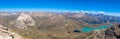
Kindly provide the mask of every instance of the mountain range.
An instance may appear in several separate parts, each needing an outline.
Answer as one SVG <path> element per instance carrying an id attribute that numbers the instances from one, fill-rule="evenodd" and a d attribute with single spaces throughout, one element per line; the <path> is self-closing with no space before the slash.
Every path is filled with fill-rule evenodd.
<path id="1" fill-rule="evenodd" d="M 75 32 L 73 31 L 77 29 L 81 30 L 84 27 L 93 27 L 91 28 L 99 27 L 99 26 L 112 24 L 112 26 L 118 26 L 118 25 L 120 22 L 120 17 L 118 16 L 105 15 L 101 13 L 99 14 L 86 13 L 82 12 L 73 13 L 67 12 L 62 13 L 52 12 L 18 12 L 12 13 L 14 12 L 10 13 L 12 12 L 0 12 L 0 24 L 4 27 L 6 27 L 9 31 L 10 29 L 10 33 L 13 32 L 17 34 L 19 34 L 17 35 L 21 37 L 17 39 L 106 39 L 110 38 L 109 33 L 108 35 L 107 33 L 107 37 L 103 37 L 106 36 L 105 32 L 106 33 L 109 32 L 111 28 L 109 28 L 97 31 L 93 31 L 86 33 L 79 31 L 81 32 Z M 12 39 L 16 39 L 17 38 L 13 35 Z M 113 35 L 114 38 L 112 39 L 117 39 L 116 36 Z M 9 35 L 2 36 L 2 34 L 0 34 L 0 36 L 4 37 L 7 36 Z M 102 36 L 103 34 L 104 36 Z"/>

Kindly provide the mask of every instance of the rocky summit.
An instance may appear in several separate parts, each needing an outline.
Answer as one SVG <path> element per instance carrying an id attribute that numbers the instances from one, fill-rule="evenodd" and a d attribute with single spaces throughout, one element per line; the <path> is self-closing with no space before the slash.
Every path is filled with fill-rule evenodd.
<path id="1" fill-rule="evenodd" d="M 35 22 L 30 15 L 23 13 L 22 12 L 19 16 L 11 25 L 18 28 L 25 29 L 29 26 L 34 26 L 35 24 Z"/>
<path id="2" fill-rule="evenodd" d="M 2 13 L 1 11 L 0 16 L 0 39 L 120 39 L 120 18 L 119 16 L 115 16 L 100 14 L 94 14 L 81 12 L 71 13 L 67 12 L 66 14 L 66 12 L 62 13 L 52 12 L 15 12 L 14 15 L 11 11 L 11 13 L 6 12 Z"/>

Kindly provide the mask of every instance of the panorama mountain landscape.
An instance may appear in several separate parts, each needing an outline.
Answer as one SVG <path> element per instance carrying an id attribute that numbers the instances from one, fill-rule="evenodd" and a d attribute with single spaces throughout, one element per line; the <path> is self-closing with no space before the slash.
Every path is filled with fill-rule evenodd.
<path id="1" fill-rule="evenodd" d="M 120 39 L 120 16 L 104 15 L 106 14 L 100 13 L 96 14 L 81 12 L 74 13 L 66 12 L 62 13 L 52 12 L 0 12 L 0 39 Z"/>

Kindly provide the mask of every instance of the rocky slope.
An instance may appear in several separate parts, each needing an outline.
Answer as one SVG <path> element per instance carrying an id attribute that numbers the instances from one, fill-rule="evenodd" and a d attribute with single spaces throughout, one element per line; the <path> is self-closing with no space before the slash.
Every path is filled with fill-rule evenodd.
<path id="1" fill-rule="evenodd" d="M 86 33 L 91 35 L 88 36 L 87 35 L 85 39 L 120 39 L 120 24 L 118 25 L 119 24 L 115 24 L 115 25 L 107 29 L 100 31 L 94 31 L 90 33 Z"/>
<path id="2" fill-rule="evenodd" d="M 111 28 L 105 31 L 105 39 L 120 39 L 120 24 L 118 25 L 112 26 Z"/>
<path id="3" fill-rule="evenodd" d="M 9 31 L 9 29 L 5 27 L 0 24 L 0 39 L 23 39 L 19 34 Z"/>

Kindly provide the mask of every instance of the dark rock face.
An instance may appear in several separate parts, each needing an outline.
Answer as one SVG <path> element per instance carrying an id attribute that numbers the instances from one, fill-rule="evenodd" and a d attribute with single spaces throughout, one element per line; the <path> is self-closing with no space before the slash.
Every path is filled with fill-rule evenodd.
<path id="1" fill-rule="evenodd" d="M 117 26 L 113 26 L 109 29 L 105 31 L 105 39 L 120 39 L 120 24 Z"/>
<path id="2" fill-rule="evenodd" d="M 119 25 L 115 25 L 106 30 L 100 31 L 94 31 L 90 33 L 90 36 L 87 36 L 87 39 L 120 39 L 120 23 Z"/>
<path id="3" fill-rule="evenodd" d="M 109 29 L 105 31 L 105 39 L 116 39 L 115 35 L 114 37 L 114 32 L 110 29 Z"/>

